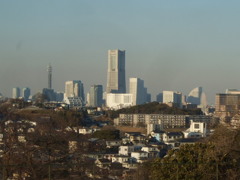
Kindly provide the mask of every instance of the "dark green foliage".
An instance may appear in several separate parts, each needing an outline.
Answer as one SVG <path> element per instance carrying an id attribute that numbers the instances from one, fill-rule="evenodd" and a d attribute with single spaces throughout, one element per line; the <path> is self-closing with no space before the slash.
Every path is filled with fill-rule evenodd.
<path id="1" fill-rule="evenodd" d="M 120 131 L 118 130 L 113 129 L 115 130 L 106 129 L 108 130 L 102 130 L 94 132 L 93 137 L 96 138 L 108 140 L 113 140 L 120 139 Z"/>
<path id="2" fill-rule="evenodd" d="M 124 108 L 116 111 L 108 111 L 107 113 L 110 118 L 114 118 L 118 117 L 120 113 L 127 114 L 137 113 L 144 114 L 171 114 L 190 115 L 202 115 L 202 113 L 201 109 L 192 109 L 190 110 L 177 108 L 175 107 L 169 107 L 169 106 L 165 104 L 161 104 L 157 102 L 153 102 L 145 104 L 134 106 L 128 108 Z"/>
<path id="3" fill-rule="evenodd" d="M 196 180 L 221 179 L 239 179 L 240 175 L 240 169 L 239 171 L 240 163 L 240 130 L 232 130 L 225 127 L 219 127 L 215 132 L 213 136 L 206 140 L 206 142 L 199 143 L 192 145 L 185 145 L 181 146 L 179 150 L 170 150 L 167 155 L 167 156 L 161 159 L 156 159 L 148 163 L 144 172 L 143 165 L 141 167 L 145 174 L 147 174 L 147 178 L 143 179 L 159 180 L 178 179 L 192 179 Z"/>

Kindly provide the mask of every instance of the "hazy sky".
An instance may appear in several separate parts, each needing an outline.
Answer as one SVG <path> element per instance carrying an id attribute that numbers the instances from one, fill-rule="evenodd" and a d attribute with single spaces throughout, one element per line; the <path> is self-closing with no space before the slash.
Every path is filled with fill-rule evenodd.
<path id="1" fill-rule="evenodd" d="M 127 84 L 129 77 L 139 77 L 143 79 L 147 88 L 152 95 L 153 100 L 157 94 L 163 90 L 176 90 L 188 94 L 190 90 L 198 86 L 203 86 L 210 103 L 214 102 L 215 93 L 224 92 L 226 88 L 240 88 L 240 32 L 240 1 L 222 0 L 104 0 L 43 0 L 39 1 L 27 0 L 0 0 L 0 92 L 6 96 L 11 96 L 12 87 L 30 87 L 34 93 L 47 86 L 47 66 L 50 62 L 53 67 L 53 88 L 58 91 L 64 91 L 64 82 L 68 80 L 82 80 L 87 93 L 91 84 L 103 84 L 105 90 L 107 71 L 107 49 L 114 49 L 126 50 L 126 62 Z"/>

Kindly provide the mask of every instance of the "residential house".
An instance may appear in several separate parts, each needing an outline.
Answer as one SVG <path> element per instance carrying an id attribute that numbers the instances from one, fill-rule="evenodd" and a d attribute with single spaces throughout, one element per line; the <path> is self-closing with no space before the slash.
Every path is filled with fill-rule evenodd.
<path id="1" fill-rule="evenodd" d="M 127 146 L 120 146 L 119 149 L 119 153 L 117 154 L 122 155 L 130 156 L 128 155 L 132 154 L 130 153 L 134 151 L 134 146 L 130 146 L 126 145 Z"/>
<path id="2" fill-rule="evenodd" d="M 135 152 L 131 152 L 131 156 L 135 162 L 143 162 L 143 161 L 148 159 L 148 157 L 149 153 L 144 151 L 139 151 Z"/>
<path id="3" fill-rule="evenodd" d="M 178 139 L 182 139 L 184 136 L 182 132 L 167 132 L 163 134 L 163 141 L 165 142 L 174 141 Z"/>
<path id="4" fill-rule="evenodd" d="M 185 131 L 183 131 L 184 137 L 187 138 L 197 138 L 206 137 L 207 133 L 207 126 L 206 122 L 194 122 L 192 119 L 190 122 L 190 128 Z"/>

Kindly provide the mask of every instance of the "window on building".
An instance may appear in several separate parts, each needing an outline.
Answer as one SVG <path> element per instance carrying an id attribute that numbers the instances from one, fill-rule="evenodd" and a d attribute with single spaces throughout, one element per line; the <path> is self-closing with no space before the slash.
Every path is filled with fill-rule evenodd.
<path id="1" fill-rule="evenodd" d="M 194 124 L 194 128 L 197 129 L 201 128 L 200 127 L 199 124 Z"/>

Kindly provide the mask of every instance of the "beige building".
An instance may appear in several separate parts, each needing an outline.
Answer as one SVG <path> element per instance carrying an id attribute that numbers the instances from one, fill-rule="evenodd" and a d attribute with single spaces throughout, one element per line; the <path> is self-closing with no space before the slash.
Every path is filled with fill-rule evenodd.
<path id="1" fill-rule="evenodd" d="M 114 120 L 114 124 L 117 125 L 127 125 L 135 127 L 136 126 L 146 126 L 149 124 L 158 124 L 162 126 L 160 127 L 164 129 L 167 128 L 182 128 L 189 127 L 190 125 L 190 120 L 209 123 L 212 117 L 203 115 L 180 115 L 160 114 L 119 114 L 119 117 L 115 119 Z"/>
<path id="2" fill-rule="evenodd" d="M 222 121 L 229 122 L 232 117 L 239 112 L 240 108 L 240 94 L 216 94 L 215 105 L 215 116 L 219 117 L 221 120 Z"/>
<path id="3" fill-rule="evenodd" d="M 108 62 L 107 81 L 107 85 L 106 92 L 109 93 L 126 93 L 126 89 L 125 70 L 125 51 L 117 50 L 109 50 L 108 53 Z"/>

